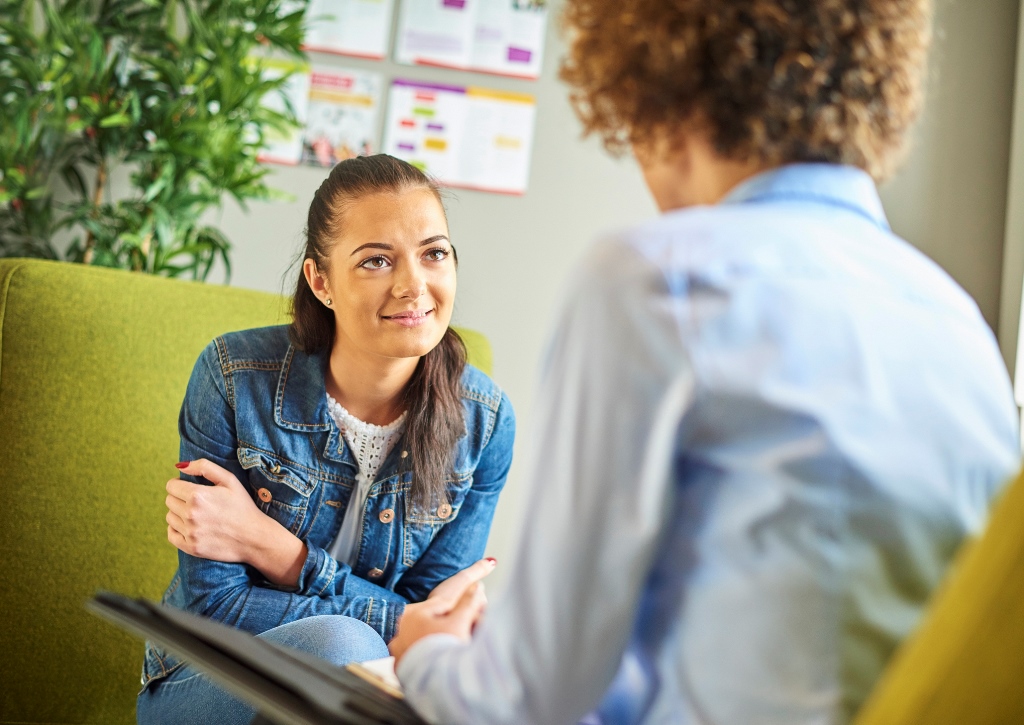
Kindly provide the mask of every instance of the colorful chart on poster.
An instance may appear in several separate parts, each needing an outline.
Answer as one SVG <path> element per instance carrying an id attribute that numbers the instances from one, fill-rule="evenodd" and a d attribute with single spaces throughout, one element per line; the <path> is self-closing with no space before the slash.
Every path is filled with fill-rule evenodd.
<path id="1" fill-rule="evenodd" d="M 302 145 L 302 162 L 314 166 L 331 167 L 338 162 L 356 156 L 377 153 L 377 131 L 383 83 L 381 77 L 375 73 L 346 69 L 314 67 L 311 74 L 306 124 Z"/>
<path id="2" fill-rule="evenodd" d="M 395 80 L 390 89 L 383 151 L 408 161 L 448 186 L 519 195 L 527 191 L 536 106 L 534 96 L 486 89 Z"/>
<path id="3" fill-rule="evenodd" d="M 279 92 L 270 92 L 263 97 L 262 104 L 267 108 L 282 113 L 286 112 L 285 97 L 294 110 L 300 126 L 305 124 L 310 84 L 310 73 L 308 65 L 288 60 L 252 58 L 249 61 L 261 69 L 261 74 L 264 79 L 277 79 L 288 73 L 292 73 Z M 303 133 L 301 127 L 284 133 L 272 129 L 265 131 L 263 148 L 258 156 L 258 161 L 292 165 L 296 165 L 301 161 Z"/>
<path id="4" fill-rule="evenodd" d="M 442 66 L 533 79 L 539 78 L 541 68 L 548 10 L 546 0 L 404 0 L 400 14 L 395 59 L 402 63 Z"/>
<path id="5" fill-rule="evenodd" d="M 308 51 L 331 53 L 375 59 L 384 59 L 388 52 L 388 42 L 391 29 L 394 0 L 311 0 L 305 15 L 310 22 L 303 48 Z"/>

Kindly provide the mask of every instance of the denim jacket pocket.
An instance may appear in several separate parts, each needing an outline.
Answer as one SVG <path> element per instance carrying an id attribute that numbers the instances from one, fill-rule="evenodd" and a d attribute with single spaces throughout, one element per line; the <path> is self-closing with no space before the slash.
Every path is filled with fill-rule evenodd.
<path id="1" fill-rule="evenodd" d="M 405 497 L 406 521 L 410 524 L 416 526 L 441 526 L 452 521 L 456 518 L 467 493 L 472 483 L 472 471 L 460 475 L 457 471 L 455 476 L 447 482 L 447 500 L 433 500 L 426 504 L 417 500 L 411 491 L 407 491 Z"/>
<path id="2" fill-rule="evenodd" d="M 404 493 L 405 525 L 402 558 L 405 567 L 411 567 L 429 546 L 442 527 L 456 520 L 462 505 L 472 484 L 472 472 L 456 476 L 447 483 L 447 500 L 432 500 L 428 506 L 417 501 L 410 490 L 406 489 Z"/>
<path id="3" fill-rule="evenodd" d="M 239 461 L 248 474 L 247 482 L 254 499 L 260 510 L 273 518 L 294 534 L 298 535 L 309 507 L 309 497 L 316 485 L 279 458 L 260 451 L 241 447 L 238 452 Z"/>

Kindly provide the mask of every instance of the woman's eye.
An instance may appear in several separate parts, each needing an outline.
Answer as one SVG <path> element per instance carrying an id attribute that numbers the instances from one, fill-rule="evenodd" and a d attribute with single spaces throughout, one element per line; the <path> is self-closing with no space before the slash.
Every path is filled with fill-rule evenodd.
<path id="1" fill-rule="evenodd" d="M 361 267 L 369 269 L 381 269 L 389 265 L 388 260 L 382 256 L 376 256 L 364 260 L 360 265 Z"/>
<path id="2" fill-rule="evenodd" d="M 442 261 L 449 256 L 449 250 L 440 247 L 429 250 L 425 255 L 426 258 L 432 261 Z"/>

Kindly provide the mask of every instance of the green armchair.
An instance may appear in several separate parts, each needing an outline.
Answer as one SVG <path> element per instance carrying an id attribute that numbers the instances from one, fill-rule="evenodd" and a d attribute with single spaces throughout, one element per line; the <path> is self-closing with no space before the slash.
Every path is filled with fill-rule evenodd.
<path id="1" fill-rule="evenodd" d="M 226 331 L 286 322 L 288 301 L 275 295 L 57 262 L 11 259 L 0 261 L 0 488 L 5 506 L 0 518 L 0 723 L 133 723 L 143 644 L 84 611 L 83 602 L 100 588 L 154 599 L 160 596 L 176 565 L 175 551 L 165 540 L 163 481 L 172 476 L 177 456 L 177 413 L 192 366 L 201 349 L 214 337 Z M 490 346 L 480 334 L 462 330 L 473 364 L 490 372 Z"/>

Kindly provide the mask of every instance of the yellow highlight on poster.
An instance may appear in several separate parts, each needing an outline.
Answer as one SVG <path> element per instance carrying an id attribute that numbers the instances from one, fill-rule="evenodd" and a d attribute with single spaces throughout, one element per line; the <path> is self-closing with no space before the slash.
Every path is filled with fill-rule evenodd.
<path id="1" fill-rule="evenodd" d="M 437 151 L 443 151 L 447 149 L 447 143 L 444 139 L 434 138 L 428 138 L 424 140 L 424 148 Z"/>
<path id="2" fill-rule="evenodd" d="M 330 91 L 320 90 L 314 87 L 310 92 L 309 101 L 318 101 L 332 104 L 354 106 L 358 106 L 366 108 L 373 108 L 376 104 L 375 98 L 365 95 L 357 95 Z"/>
<path id="3" fill-rule="evenodd" d="M 535 97 L 529 94 L 512 92 L 476 87 L 467 87 L 465 92 L 468 96 L 477 98 L 531 105 L 535 105 Z"/>
<path id="4" fill-rule="evenodd" d="M 495 137 L 494 142 L 497 147 L 507 149 L 519 149 L 522 145 L 522 139 L 508 136 L 500 136 Z"/>

